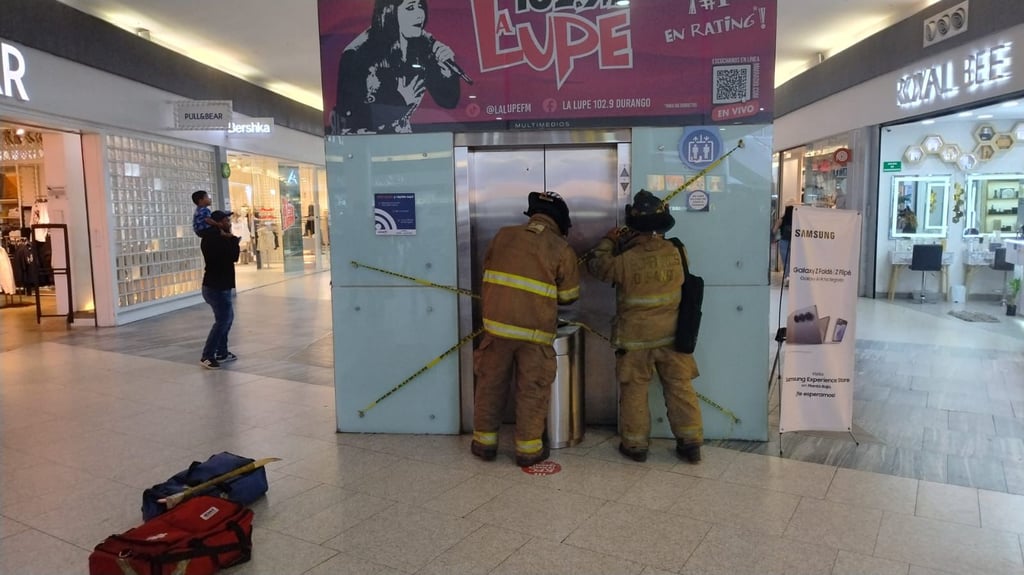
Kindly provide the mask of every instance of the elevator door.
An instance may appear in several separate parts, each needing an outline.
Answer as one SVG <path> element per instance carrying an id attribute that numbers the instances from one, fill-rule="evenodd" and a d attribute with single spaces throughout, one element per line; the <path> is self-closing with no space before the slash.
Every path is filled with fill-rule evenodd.
<path id="1" fill-rule="evenodd" d="M 491 239 L 501 227 L 525 223 L 528 192 L 546 190 L 558 193 L 569 205 L 573 225 L 567 240 L 579 256 L 594 246 L 606 232 L 617 225 L 617 217 L 621 209 L 616 193 L 619 152 L 615 145 L 582 147 L 556 146 L 521 148 L 486 148 L 470 149 L 468 155 L 468 176 L 472 273 L 473 291 L 480 294 L 483 259 Z M 585 356 L 584 374 L 586 422 L 592 424 L 614 424 L 616 420 L 617 387 L 614 369 L 614 352 L 607 342 L 587 332 L 585 336 Z M 585 323 L 605 335 L 609 335 L 611 319 L 615 311 L 614 289 L 594 279 L 581 266 L 581 300 L 560 310 L 560 317 Z M 482 324 L 478 302 L 473 305 L 473 326 L 478 327 Z"/>

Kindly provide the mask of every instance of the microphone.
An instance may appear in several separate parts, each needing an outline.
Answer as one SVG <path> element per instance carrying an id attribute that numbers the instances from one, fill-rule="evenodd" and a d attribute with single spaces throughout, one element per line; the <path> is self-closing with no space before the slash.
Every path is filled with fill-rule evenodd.
<path id="1" fill-rule="evenodd" d="M 464 81 L 469 85 L 473 85 L 475 83 L 455 61 L 454 58 L 449 58 L 443 61 L 438 60 L 439 64 L 447 67 L 452 72 L 459 76 Z M 425 32 L 422 34 L 429 40 L 430 48 L 432 53 L 437 40 L 434 36 Z"/>
<path id="2" fill-rule="evenodd" d="M 469 85 L 473 85 L 475 83 L 455 61 L 454 59 L 448 59 L 440 63 L 443 65 L 447 66 L 450 70 L 456 74 Z"/>

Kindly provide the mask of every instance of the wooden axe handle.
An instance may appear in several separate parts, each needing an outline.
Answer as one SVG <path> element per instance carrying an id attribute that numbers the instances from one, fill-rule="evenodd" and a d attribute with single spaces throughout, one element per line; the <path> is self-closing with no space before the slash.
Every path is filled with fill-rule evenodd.
<path id="1" fill-rule="evenodd" d="M 269 458 L 263 458 L 206 481 L 198 485 L 187 488 L 183 491 L 158 500 L 159 503 L 164 503 L 169 510 L 186 499 L 211 487 L 225 482 L 239 476 L 244 475 L 273 462 L 280 461 L 280 458 L 273 457 Z"/>

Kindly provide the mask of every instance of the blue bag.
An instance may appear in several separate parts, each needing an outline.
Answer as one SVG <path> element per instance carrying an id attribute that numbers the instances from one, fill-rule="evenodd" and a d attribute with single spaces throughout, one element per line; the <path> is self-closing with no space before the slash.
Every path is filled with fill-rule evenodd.
<path id="1" fill-rule="evenodd" d="M 144 491 L 142 506 L 143 519 L 147 521 L 167 511 L 166 505 L 158 500 L 183 491 L 187 488 L 195 486 L 255 461 L 226 451 L 212 456 L 205 462 L 194 461 L 187 470 L 181 471 L 165 482 L 155 485 Z M 251 472 L 214 486 L 195 495 L 210 495 L 223 498 L 244 505 L 249 505 L 264 495 L 268 489 L 265 467 L 260 467 Z"/>

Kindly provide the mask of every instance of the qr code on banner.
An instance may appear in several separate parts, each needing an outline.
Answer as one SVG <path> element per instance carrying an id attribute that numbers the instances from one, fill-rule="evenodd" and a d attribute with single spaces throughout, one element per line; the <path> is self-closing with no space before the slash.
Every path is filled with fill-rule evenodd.
<path id="1" fill-rule="evenodd" d="M 713 67 L 713 104 L 729 104 L 749 101 L 752 96 L 752 66 L 748 64 L 740 65 L 722 65 Z"/>

